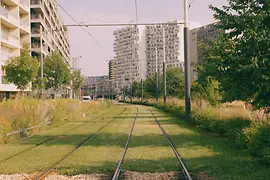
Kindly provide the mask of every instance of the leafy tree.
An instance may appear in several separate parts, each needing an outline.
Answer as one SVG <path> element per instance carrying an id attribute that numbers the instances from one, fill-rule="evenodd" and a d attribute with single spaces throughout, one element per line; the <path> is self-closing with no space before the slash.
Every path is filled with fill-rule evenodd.
<path id="1" fill-rule="evenodd" d="M 74 70 L 71 77 L 72 81 L 72 88 L 74 91 L 77 97 L 79 95 L 80 91 L 80 89 L 83 85 L 84 79 L 81 74 L 81 71 L 80 70 L 76 70 L 75 72 Z"/>
<path id="2" fill-rule="evenodd" d="M 182 98 L 184 97 L 184 74 L 182 69 L 175 67 L 168 69 L 166 74 L 167 86 L 167 94 L 170 96 Z"/>
<path id="3" fill-rule="evenodd" d="M 145 80 L 144 85 L 145 97 L 155 97 L 156 95 L 156 76 L 157 75 L 153 74 L 151 75 Z M 161 95 L 163 91 L 162 84 L 162 76 L 160 73 L 158 76 L 158 83 L 159 95 Z"/>
<path id="4" fill-rule="evenodd" d="M 168 69 L 166 74 L 167 86 L 167 94 L 168 96 L 179 97 L 181 98 L 184 97 L 184 74 L 182 70 L 182 69 L 175 67 L 174 68 L 170 68 Z M 144 83 L 144 88 L 147 96 L 154 97 L 156 96 L 156 77 L 154 73 L 153 75 L 151 75 L 146 79 Z M 163 94 L 163 75 L 161 74 L 160 73 L 158 77 L 159 79 L 158 85 L 159 87 L 159 95 L 162 96 Z"/>
<path id="5" fill-rule="evenodd" d="M 35 58 L 30 56 L 30 54 L 29 45 L 25 44 L 22 49 L 19 57 L 14 57 L 7 60 L 5 66 L 6 73 L 6 77 L 7 81 L 16 85 L 18 89 L 20 89 L 23 93 L 23 98 L 24 96 L 24 92 L 27 87 L 29 87 L 30 83 L 34 81 L 38 73 L 39 65 L 38 60 Z"/>
<path id="6" fill-rule="evenodd" d="M 191 89 L 191 93 L 193 98 L 196 100 L 200 101 L 200 104 L 202 100 L 206 100 L 208 102 L 213 106 L 215 106 L 220 102 L 222 97 L 219 88 L 219 83 L 217 80 L 209 78 L 207 78 L 206 81 L 198 83 L 198 81 L 193 82 Z"/>
<path id="7" fill-rule="evenodd" d="M 132 85 L 132 89 L 133 97 L 141 97 L 141 86 L 140 82 L 134 81 Z"/>
<path id="8" fill-rule="evenodd" d="M 240 100 L 247 102 L 250 102 L 258 109 L 262 108 L 269 109 L 270 105 L 270 84 L 270 55 L 269 51 L 270 43 L 270 0 L 241 0 L 228 0 L 229 4 L 221 9 L 211 6 L 210 7 L 215 13 L 214 15 L 215 19 L 219 20 L 218 28 L 225 32 L 218 41 L 214 42 L 205 52 L 204 57 L 204 64 L 199 73 L 204 77 L 213 77 L 221 83 L 221 89 L 224 93 L 224 98 L 229 101 Z"/>
<path id="9" fill-rule="evenodd" d="M 44 61 L 44 76 L 46 79 L 46 89 L 48 89 L 52 88 L 54 91 L 54 98 L 56 98 L 56 92 L 60 87 L 68 85 L 70 83 L 71 77 L 70 71 L 68 67 L 65 63 L 61 55 L 57 52 L 53 52 L 50 56 L 46 56 L 46 57 Z"/>

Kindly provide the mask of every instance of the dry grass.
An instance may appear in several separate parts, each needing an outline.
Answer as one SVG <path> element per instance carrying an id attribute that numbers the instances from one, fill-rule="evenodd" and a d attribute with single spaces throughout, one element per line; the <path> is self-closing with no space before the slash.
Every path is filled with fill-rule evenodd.
<path id="1" fill-rule="evenodd" d="M 21 128 L 26 128 L 48 123 L 51 123 L 51 125 L 59 125 L 68 122 L 82 119 L 83 117 L 86 118 L 90 115 L 99 113 L 105 108 L 111 107 L 111 102 L 103 101 L 84 103 L 75 100 L 65 99 L 50 100 L 43 102 L 39 100 L 35 99 L 30 99 L 27 98 L 23 99 L 10 100 L 5 102 L 0 103 L 0 136 L 4 135 L 10 132 L 19 130 Z"/>

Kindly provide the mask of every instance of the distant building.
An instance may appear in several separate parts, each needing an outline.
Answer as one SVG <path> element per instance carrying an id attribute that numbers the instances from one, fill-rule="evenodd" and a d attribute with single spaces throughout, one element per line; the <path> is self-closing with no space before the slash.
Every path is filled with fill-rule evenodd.
<path id="1" fill-rule="evenodd" d="M 129 85 L 131 81 L 140 81 L 141 79 L 145 79 L 146 75 L 146 70 L 145 47 L 145 43 L 144 30 L 143 28 L 139 28 L 135 26 L 129 26 L 124 28 L 114 31 L 113 35 L 115 36 L 114 45 L 115 59 L 114 57 L 115 73 L 115 83 L 117 87 Z"/>
<path id="2" fill-rule="evenodd" d="M 164 25 L 156 25 L 146 26 L 145 37 L 146 35 L 146 48 L 147 70 L 147 74 L 148 76 L 154 73 L 155 73 L 156 65 L 156 46 L 157 48 L 157 54 L 158 68 L 159 72 L 162 72 L 163 66 L 164 57 L 163 44 L 164 46 L 163 37 L 163 28 L 165 32 L 165 59 L 167 68 L 172 67 L 178 67 L 183 69 L 184 61 L 184 49 L 183 28 L 183 24 L 175 24 L 180 21 L 170 21 L 172 22 L 168 22 L 168 24 Z"/>
<path id="3" fill-rule="evenodd" d="M 198 79 L 197 65 L 203 64 L 203 57 L 202 53 L 199 48 L 199 45 L 202 44 L 206 44 L 212 41 L 214 41 L 218 39 L 222 32 L 222 31 L 218 29 L 215 27 L 216 23 L 212 23 L 212 24 L 207 25 L 194 29 L 190 30 L 189 35 L 189 42 L 190 50 L 189 48 L 191 67 L 191 81 L 194 81 Z"/>
<path id="4" fill-rule="evenodd" d="M 109 79 L 111 80 L 115 80 L 115 75 L 116 73 L 115 68 L 116 70 L 115 64 L 115 60 L 110 60 L 109 63 Z"/>
<path id="5" fill-rule="evenodd" d="M 115 90 L 113 86 L 113 81 L 109 79 L 109 76 L 107 75 L 103 76 L 86 76 L 84 81 L 83 94 L 91 96 L 94 99 L 101 97 L 102 98 L 109 98 L 109 97 L 114 95 L 115 94 Z"/>
<path id="6" fill-rule="evenodd" d="M 80 70 L 79 63 L 80 57 L 73 57 L 72 60 L 72 69 L 75 70 Z"/>
<path id="7" fill-rule="evenodd" d="M 2 98 L 10 98 L 14 94 L 19 91 L 15 85 L 8 83 L 5 77 L 6 74 L 4 65 L 7 60 L 12 57 L 16 57 L 20 56 L 20 50 L 22 49 L 22 45 L 25 44 L 29 45 L 30 50 L 30 43 L 31 39 L 30 30 L 30 0 L 15 0 L 17 1 L 11 0 L 1 0 L 0 9 L 0 19 L 1 23 L 0 26 L 1 31 L 0 42 L 1 45 L 0 50 L 1 55 L 0 58 L 0 102 Z M 27 89 L 28 92 L 31 89 Z"/>

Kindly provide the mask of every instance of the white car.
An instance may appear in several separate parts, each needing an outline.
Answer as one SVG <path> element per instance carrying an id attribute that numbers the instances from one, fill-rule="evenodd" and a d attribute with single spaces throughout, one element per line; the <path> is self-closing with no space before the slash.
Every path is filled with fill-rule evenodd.
<path id="1" fill-rule="evenodd" d="M 82 101 L 83 102 L 90 102 L 91 98 L 90 96 L 83 96 Z"/>

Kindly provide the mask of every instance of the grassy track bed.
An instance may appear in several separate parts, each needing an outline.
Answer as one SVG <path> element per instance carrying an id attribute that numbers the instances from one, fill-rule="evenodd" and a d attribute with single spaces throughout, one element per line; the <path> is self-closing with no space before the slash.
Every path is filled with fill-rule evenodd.
<path id="1" fill-rule="evenodd" d="M 140 106 L 139 109 L 140 109 L 137 120 L 129 146 L 126 156 L 123 163 L 122 169 L 126 171 L 149 172 L 164 172 L 179 171 L 179 166 L 177 160 L 174 155 L 168 143 L 164 137 L 162 133 L 151 114 L 148 107 L 147 108 Z M 155 115 L 160 116 L 158 113 Z"/>
<path id="2" fill-rule="evenodd" d="M 59 173 L 67 175 L 88 174 L 106 174 L 110 176 L 117 166 L 117 162 L 120 158 L 124 148 L 125 143 L 131 128 L 132 123 L 134 119 L 136 112 L 136 108 L 130 108 L 127 112 L 127 114 L 124 113 L 122 117 L 117 119 L 110 124 L 95 136 L 87 143 L 58 165 L 56 169 Z"/>
<path id="3" fill-rule="evenodd" d="M 15 157 L 0 164 L 0 174 L 26 173 L 32 173 L 41 171 L 45 169 L 54 163 L 64 155 L 69 152 L 85 139 L 92 133 L 96 132 L 101 126 L 105 124 L 111 120 L 121 112 L 123 111 L 123 108 L 116 108 L 114 112 L 107 116 L 102 120 L 98 121 L 95 123 L 87 123 L 84 125 L 77 128 L 73 131 L 65 131 L 69 129 L 68 124 L 63 126 L 59 127 L 59 130 L 54 129 L 35 136 L 27 140 L 22 144 L 18 145 L 17 144 L 18 148 L 8 148 L 11 147 L 15 147 L 15 144 L 11 144 L 3 145 L 1 148 L 0 146 L 1 152 L 3 148 L 11 154 L 15 154 L 19 151 L 34 145 L 39 142 L 45 139 L 44 136 L 49 137 L 54 135 L 60 132 L 65 132 L 55 139 L 48 142 L 26 152 Z"/>
<path id="4" fill-rule="evenodd" d="M 158 118 L 164 129 L 168 134 L 187 166 L 187 167 L 192 174 L 200 174 L 204 175 L 206 174 L 214 179 L 223 180 L 237 180 L 242 179 L 249 180 L 260 179 L 262 180 L 270 178 L 270 174 L 269 167 L 261 164 L 249 155 L 249 153 L 238 149 L 238 148 L 227 139 L 222 137 L 207 133 L 201 132 L 198 128 L 188 125 L 185 121 L 180 119 L 176 117 L 171 116 L 166 113 L 162 113 L 163 118 Z"/>

